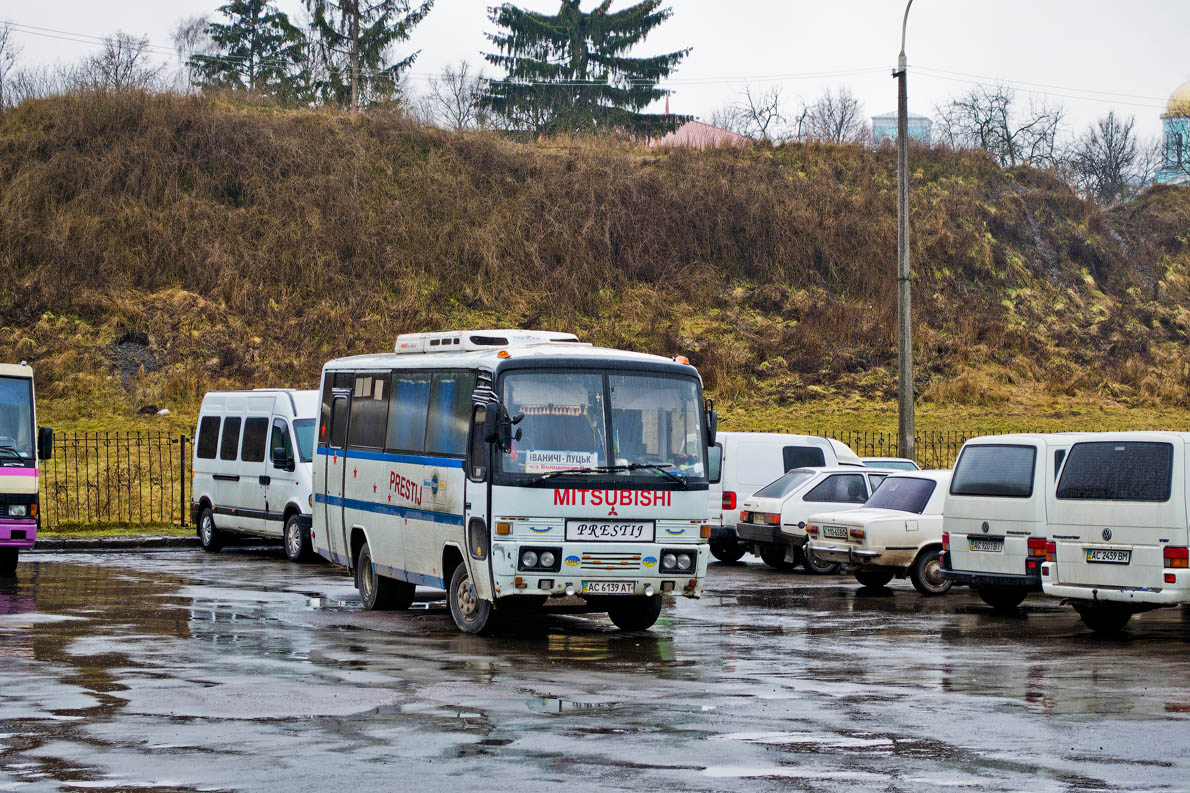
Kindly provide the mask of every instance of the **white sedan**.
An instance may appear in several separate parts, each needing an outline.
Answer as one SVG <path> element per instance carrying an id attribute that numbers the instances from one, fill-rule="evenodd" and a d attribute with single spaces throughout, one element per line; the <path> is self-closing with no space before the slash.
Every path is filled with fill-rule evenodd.
<path id="1" fill-rule="evenodd" d="M 816 514 L 809 518 L 806 529 L 808 536 L 807 552 L 822 562 L 849 563 L 856 566 L 855 576 L 862 585 L 869 587 L 883 587 L 894 577 L 902 578 L 908 575 L 916 589 L 923 594 L 936 595 L 948 592 L 952 583 L 942 576 L 940 561 L 943 527 L 943 505 L 951 477 L 950 470 L 927 470 L 898 473 L 887 477 L 860 509 Z"/>

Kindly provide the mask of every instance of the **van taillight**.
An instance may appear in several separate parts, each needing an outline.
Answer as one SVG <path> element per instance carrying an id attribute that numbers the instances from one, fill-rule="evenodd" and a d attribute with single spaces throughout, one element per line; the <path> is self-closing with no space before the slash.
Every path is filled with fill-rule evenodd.
<path id="1" fill-rule="evenodd" d="M 1056 562 L 1056 542 L 1052 541 L 1045 542 L 1045 556 L 1047 562 Z"/>
<path id="2" fill-rule="evenodd" d="M 1190 567 L 1190 550 L 1186 547 L 1180 547 L 1168 546 L 1164 548 L 1164 566 L 1167 568 L 1186 568 Z"/>
<path id="3" fill-rule="evenodd" d="M 1047 541 L 1045 537 L 1030 537 L 1027 541 L 1028 557 L 1041 557 L 1046 555 Z"/>
<path id="4" fill-rule="evenodd" d="M 943 532 L 942 537 L 942 547 L 943 551 L 949 551 L 949 532 Z"/>
<path id="5" fill-rule="evenodd" d="M 736 493 L 732 491 L 724 491 L 722 494 L 722 508 L 726 510 L 732 510 L 736 509 L 737 499 Z"/>

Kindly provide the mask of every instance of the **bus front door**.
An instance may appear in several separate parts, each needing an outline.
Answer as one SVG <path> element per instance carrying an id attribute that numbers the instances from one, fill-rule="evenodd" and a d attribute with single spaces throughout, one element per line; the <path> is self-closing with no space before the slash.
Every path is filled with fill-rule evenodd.
<path id="1" fill-rule="evenodd" d="M 332 396 L 331 430 L 324 462 L 325 467 L 323 507 L 325 511 L 326 542 L 332 557 L 337 563 L 352 565 L 345 535 L 345 514 L 344 500 L 345 474 L 348 467 L 345 451 L 350 411 L 350 391 L 336 389 Z"/>

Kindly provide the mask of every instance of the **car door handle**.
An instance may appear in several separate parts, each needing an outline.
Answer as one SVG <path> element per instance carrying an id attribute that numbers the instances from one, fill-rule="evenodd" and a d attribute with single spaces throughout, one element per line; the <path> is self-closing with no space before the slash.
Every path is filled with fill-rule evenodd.
<path id="1" fill-rule="evenodd" d="M 260 475 L 259 478 L 259 483 L 262 485 L 269 485 L 271 482 L 271 476 L 267 475 Z"/>

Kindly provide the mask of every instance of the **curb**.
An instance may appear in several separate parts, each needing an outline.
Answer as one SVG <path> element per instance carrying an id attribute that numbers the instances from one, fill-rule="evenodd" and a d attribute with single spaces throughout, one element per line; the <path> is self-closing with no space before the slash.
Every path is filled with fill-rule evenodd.
<path id="1" fill-rule="evenodd" d="M 150 549 L 162 549 L 185 550 L 198 549 L 200 545 L 196 536 L 177 536 L 144 535 L 136 536 L 93 538 L 69 538 L 42 540 L 38 539 L 34 548 L 23 553 L 86 551 L 100 550 L 111 551 L 136 551 Z"/>

